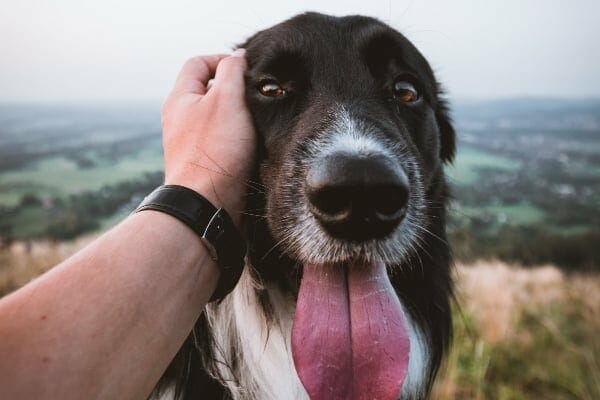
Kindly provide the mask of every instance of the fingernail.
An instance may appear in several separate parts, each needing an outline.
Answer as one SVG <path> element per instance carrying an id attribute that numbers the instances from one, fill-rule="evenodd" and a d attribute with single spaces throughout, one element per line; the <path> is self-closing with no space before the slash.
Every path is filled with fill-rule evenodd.
<path id="1" fill-rule="evenodd" d="M 247 51 L 243 48 L 238 48 L 230 55 L 233 57 L 244 57 L 246 52 Z"/>

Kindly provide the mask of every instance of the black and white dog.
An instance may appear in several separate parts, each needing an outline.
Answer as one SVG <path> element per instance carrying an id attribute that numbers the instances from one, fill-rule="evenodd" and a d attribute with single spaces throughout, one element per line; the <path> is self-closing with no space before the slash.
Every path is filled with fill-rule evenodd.
<path id="1" fill-rule="evenodd" d="M 307 12 L 254 35 L 241 46 L 247 49 L 247 100 L 261 141 L 255 190 L 249 195 L 246 226 L 250 260 L 236 289 L 220 303 L 208 305 L 189 338 L 167 370 L 152 396 L 191 399 L 413 399 L 426 398 L 451 336 L 450 299 L 451 295 L 450 256 L 445 231 L 445 209 L 448 193 L 443 166 L 454 158 L 455 136 L 439 86 L 427 61 L 404 36 L 377 20 L 363 16 L 336 17 Z"/>

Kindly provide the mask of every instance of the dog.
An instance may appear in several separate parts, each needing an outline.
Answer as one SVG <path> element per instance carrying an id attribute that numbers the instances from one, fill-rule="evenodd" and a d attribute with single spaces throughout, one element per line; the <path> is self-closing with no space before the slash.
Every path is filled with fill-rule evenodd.
<path id="1" fill-rule="evenodd" d="M 247 201 L 245 232 L 249 245 L 246 267 L 234 291 L 221 301 L 208 305 L 188 338 L 152 393 L 155 398 L 208 399 L 426 399 L 451 337 L 451 256 L 445 233 L 446 207 L 449 194 L 443 166 L 452 161 L 455 151 L 455 136 L 444 95 L 426 59 L 403 35 L 376 19 L 362 16 L 336 17 L 306 12 L 256 34 L 239 46 L 247 49 L 246 98 L 259 139 L 257 171 Z"/>

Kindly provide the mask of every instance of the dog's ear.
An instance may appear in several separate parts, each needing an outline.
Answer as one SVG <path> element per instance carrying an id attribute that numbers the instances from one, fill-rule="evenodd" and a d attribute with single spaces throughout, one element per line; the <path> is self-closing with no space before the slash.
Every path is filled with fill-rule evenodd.
<path id="1" fill-rule="evenodd" d="M 452 124 L 452 120 L 450 116 L 448 104 L 446 100 L 440 94 L 435 112 L 436 120 L 440 133 L 440 158 L 446 163 L 451 163 L 454 159 L 456 147 L 456 135 Z"/>
<path id="2" fill-rule="evenodd" d="M 251 40 L 252 38 L 253 37 L 249 38 L 245 41 L 241 43 L 239 43 L 233 46 L 232 50 L 236 50 L 240 48 L 246 48 Z"/>
<path id="3" fill-rule="evenodd" d="M 258 36 L 263 32 L 261 31 L 255 33 L 251 36 L 245 39 L 245 41 L 238 43 L 234 45 L 232 50 L 236 50 L 240 48 L 242 48 L 247 49 L 249 45 L 250 47 L 251 42 L 255 41 Z"/>

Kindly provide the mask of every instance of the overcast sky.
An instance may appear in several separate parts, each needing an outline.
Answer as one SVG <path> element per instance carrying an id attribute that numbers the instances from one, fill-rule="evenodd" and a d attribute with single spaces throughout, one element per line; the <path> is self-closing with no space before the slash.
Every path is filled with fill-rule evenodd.
<path id="1" fill-rule="evenodd" d="M 311 10 L 338 15 L 363 14 L 378 17 L 406 34 L 428 58 L 453 98 L 475 97 L 486 98 L 527 95 L 561 97 L 600 96 L 600 0 L 506 0 L 502 1 L 450 0 L 313 0 L 298 2 L 278 0 L 155 1 L 147 0 L 21 0 L 3 1 L 0 7 L 0 101 L 51 101 L 161 99 L 166 95 L 181 65 L 189 56 L 226 51 L 249 35 L 302 11 Z"/>

